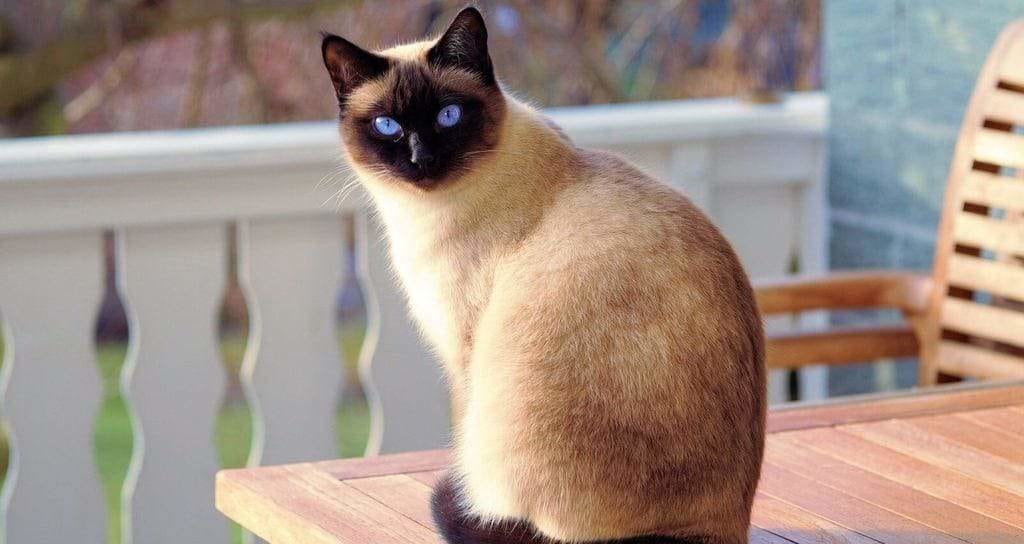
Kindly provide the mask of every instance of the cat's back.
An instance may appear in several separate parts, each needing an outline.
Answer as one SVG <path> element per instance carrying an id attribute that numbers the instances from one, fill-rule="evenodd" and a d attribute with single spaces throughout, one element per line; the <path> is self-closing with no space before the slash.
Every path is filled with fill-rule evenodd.
<path id="1" fill-rule="evenodd" d="M 612 332 L 623 322 L 650 323 L 652 333 L 677 346 L 683 335 L 704 337 L 711 345 L 695 346 L 690 342 L 675 351 L 729 351 L 735 337 L 752 338 L 759 344 L 761 326 L 752 288 L 736 253 L 715 225 L 683 194 L 650 176 L 623 159 L 606 152 L 579 150 L 576 165 L 546 208 L 537 228 L 500 269 L 498 293 L 538 310 L 537 316 L 566 306 L 586 311 L 592 319 L 587 328 L 606 326 Z M 743 366 L 760 364 L 760 346 L 756 345 L 732 360 Z M 550 330 L 551 334 L 579 335 L 583 329 Z"/>
<path id="2" fill-rule="evenodd" d="M 626 160 L 608 152 L 579 149 L 563 187 L 556 195 L 547 209 L 535 240 L 537 250 L 546 254 L 546 260 L 553 264 L 585 264 L 588 257 L 596 258 L 605 263 L 604 257 L 625 258 L 630 255 L 647 264 L 690 269 L 708 264 L 720 274 L 743 274 L 731 247 L 714 224 L 682 193 L 652 177 Z M 553 254 L 548 252 L 547 243 L 560 246 Z"/>

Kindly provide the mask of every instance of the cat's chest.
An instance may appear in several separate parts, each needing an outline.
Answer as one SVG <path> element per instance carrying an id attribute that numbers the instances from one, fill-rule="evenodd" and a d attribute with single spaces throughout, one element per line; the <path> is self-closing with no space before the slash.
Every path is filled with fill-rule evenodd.
<path id="1" fill-rule="evenodd" d="M 470 349 L 475 325 L 488 288 L 486 277 L 490 276 L 477 266 L 473 266 L 457 255 L 424 255 L 405 250 L 400 246 L 391 251 L 396 271 L 408 297 L 411 314 L 447 365 L 460 365 Z"/>

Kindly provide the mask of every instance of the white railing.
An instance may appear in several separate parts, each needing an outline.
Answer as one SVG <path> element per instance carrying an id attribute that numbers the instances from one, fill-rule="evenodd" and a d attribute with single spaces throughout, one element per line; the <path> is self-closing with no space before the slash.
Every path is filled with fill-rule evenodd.
<path id="1" fill-rule="evenodd" d="M 324 205 L 325 194 L 313 187 L 340 164 L 335 125 L 323 123 L 152 133 L 46 138 L 0 143 L 0 300 L 6 348 L 0 406 L 11 441 L 12 461 L 3 490 L 0 522 L 8 544 L 64 542 L 99 543 L 106 540 L 104 503 L 93 460 L 92 425 L 102 394 L 92 347 L 93 323 L 102 289 L 103 231 L 112 228 L 117 238 L 118 285 L 130 319 L 130 348 L 121 386 L 133 418 L 135 452 L 123 494 L 125 542 L 226 542 L 228 525 L 213 509 L 212 492 L 217 460 L 211 434 L 226 382 L 218 359 L 216 318 L 227 275 L 229 223 L 237 224 L 238 268 L 252 318 L 242 379 L 253 411 L 254 443 L 250 463 L 269 464 L 335 457 L 333 418 L 341 375 L 332 304 L 344 270 L 343 214 L 355 216 L 358 278 L 368 306 L 369 326 L 360 361 L 361 377 L 372 407 L 369 454 L 440 446 L 447 439 L 447 402 L 438 371 L 407 320 L 403 301 L 387 269 L 385 249 L 364 197 Z M 805 272 L 825 268 L 823 179 L 827 105 L 822 94 L 793 95 L 780 105 L 755 106 L 728 99 L 560 109 L 549 112 L 580 145 L 617 149 L 685 192 L 712 215 L 739 251 L 753 277 L 785 275 L 795 258 Z M 821 386 L 822 373 L 810 373 L 807 384 Z"/>

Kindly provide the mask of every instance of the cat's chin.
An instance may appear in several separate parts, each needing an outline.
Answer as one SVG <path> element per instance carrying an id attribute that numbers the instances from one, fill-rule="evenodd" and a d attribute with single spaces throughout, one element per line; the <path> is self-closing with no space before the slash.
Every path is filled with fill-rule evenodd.
<path id="1" fill-rule="evenodd" d="M 394 175 L 396 181 L 405 185 L 422 190 L 431 190 L 436 188 L 446 182 L 448 176 L 442 175 L 431 175 L 425 172 L 406 173 L 402 172 Z"/>

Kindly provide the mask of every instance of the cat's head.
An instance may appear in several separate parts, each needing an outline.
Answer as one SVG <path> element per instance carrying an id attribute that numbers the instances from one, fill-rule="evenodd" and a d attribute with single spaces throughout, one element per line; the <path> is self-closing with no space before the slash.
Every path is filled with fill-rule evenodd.
<path id="1" fill-rule="evenodd" d="M 460 12 L 442 36 L 433 41 L 416 43 L 372 53 L 338 36 L 325 34 L 322 44 L 323 58 L 339 103 L 341 135 L 349 158 L 359 169 L 398 183 L 427 190 L 457 179 L 497 145 L 504 114 L 504 98 L 496 79 L 487 46 L 487 31 L 480 11 L 470 7 Z"/>

